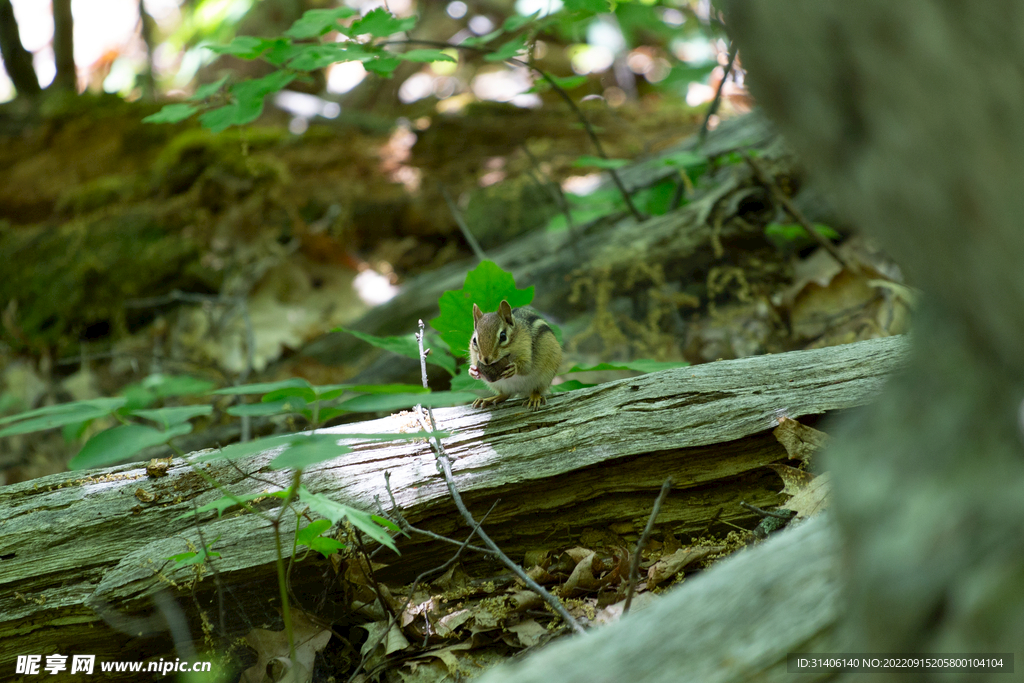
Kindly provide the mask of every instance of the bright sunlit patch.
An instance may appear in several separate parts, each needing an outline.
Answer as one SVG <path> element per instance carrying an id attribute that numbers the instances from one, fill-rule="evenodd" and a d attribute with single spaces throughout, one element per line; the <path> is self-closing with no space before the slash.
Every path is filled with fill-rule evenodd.
<path id="1" fill-rule="evenodd" d="M 562 0 L 517 0 L 515 7 L 517 13 L 521 15 L 528 16 L 540 11 L 540 16 L 544 16 L 559 11 L 563 6 Z"/>
<path id="2" fill-rule="evenodd" d="M 455 19 L 459 19 L 466 15 L 468 8 L 467 4 L 459 0 L 455 0 L 447 5 L 446 11 L 449 16 Z"/>
<path id="3" fill-rule="evenodd" d="M 592 21 L 587 29 L 587 42 L 592 46 L 605 48 L 613 54 L 619 54 L 626 49 L 626 41 L 616 21 L 604 17 L 599 17 Z"/>
<path id="4" fill-rule="evenodd" d="M 715 90 L 710 85 L 694 82 L 688 84 L 686 99 L 687 104 L 691 106 L 698 106 L 710 101 L 714 98 Z"/>
<path id="5" fill-rule="evenodd" d="M 353 285 L 359 298 L 368 305 L 375 306 L 385 303 L 398 294 L 399 288 L 392 284 L 387 277 L 368 268 L 357 274 L 353 281 Z"/>
<path id="6" fill-rule="evenodd" d="M 468 25 L 471 31 L 478 35 L 483 35 L 491 32 L 494 28 L 494 24 L 488 17 L 481 15 L 476 15 L 469 20 Z"/>
<path id="7" fill-rule="evenodd" d="M 592 73 L 598 73 L 606 71 L 612 64 L 614 60 L 614 55 L 611 50 L 603 46 L 594 46 L 582 44 L 569 46 L 568 51 L 572 68 L 578 74 L 584 75 Z"/>
<path id="8" fill-rule="evenodd" d="M 295 91 L 284 90 L 277 93 L 274 97 L 274 102 L 277 107 L 294 115 L 303 117 L 308 119 L 317 116 L 321 116 L 325 118 L 336 118 L 340 113 L 340 105 L 311 94 L 295 92 Z"/>
<path id="9" fill-rule="evenodd" d="M 571 176 L 563 180 L 561 185 L 564 192 L 573 194 L 579 196 L 587 195 L 595 191 L 599 186 L 601 182 L 601 174 L 597 173 L 592 173 L 579 176 Z"/>
<path id="10" fill-rule="evenodd" d="M 661 15 L 662 21 L 669 26 L 676 27 L 682 26 L 685 22 L 685 16 L 678 9 L 672 8 L 663 8 Z"/>
<path id="11" fill-rule="evenodd" d="M 334 63 L 328 68 L 326 90 L 331 93 L 342 94 L 350 91 L 363 81 L 367 73 L 362 63 L 357 61 Z"/>
<path id="12" fill-rule="evenodd" d="M 479 99 L 503 102 L 510 102 L 517 104 L 514 100 L 532 87 L 533 83 L 528 69 L 519 67 L 517 68 L 503 68 L 499 70 L 480 73 L 474 78 L 471 84 L 471 89 Z"/>
<path id="13" fill-rule="evenodd" d="M 434 87 L 434 77 L 427 73 L 421 72 L 413 75 L 406 79 L 399 88 L 398 94 L 399 98 L 403 103 L 408 104 L 424 98 L 432 94 Z"/>
<path id="14" fill-rule="evenodd" d="M 717 52 L 714 45 L 710 41 L 705 38 L 697 38 L 690 40 L 674 40 L 671 44 L 670 48 L 674 55 L 681 61 L 693 64 L 703 63 L 712 60 L 716 58 Z"/>

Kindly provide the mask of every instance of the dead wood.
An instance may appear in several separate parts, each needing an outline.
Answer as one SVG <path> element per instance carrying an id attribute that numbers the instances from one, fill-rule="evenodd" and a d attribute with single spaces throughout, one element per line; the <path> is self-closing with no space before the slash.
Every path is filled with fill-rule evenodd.
<path id="1" fill-rule="evenodd" d="M 743 522 L 750 515 L 737 505 L 741 499 L 763 507 L 778 503 L 779 482 L 764 465 L 787 457 L 770 433 L 780 409 L 794 419 L 844 410 L 870 401 L 903 359 L 906 340 L 889 338 L 830 348 L 720 362 L 635 377 L 553 398 L 546 408 L 531 414 L 516 406 L 489 412 L 458 408 L 435 411 L 442 429 L 451 432 L 444 445 L 455 460 L 456 482 L 477 518 L 499 499 L 487 522 L 488 532 L 514 558 L 528 549 L 568 541 L 586 528 L 632 521 L 641 526 L 663 478 L 672 475 L 675 485 L 659 516 L 659 525 L 679 533 L 699 533 L 722 507 L 722 520 Z M 255 515 L 201 516 L 202 537 L 222 556 L 214 561 L 221 588 L 208 575 L 195 583 L 192 569 L 174 570 L 164 558 L 202 546 L 195 520 L 179 516 L 222 495 L 197 475 L 186 460 L 176 459 L 167 476 L 151 480 L 139 464 L 56 475 L 0 489 L 0 508 L 6 512 L 0 527 L 0 667 L 11 666 L 16 654 L 76 651 L 136 658 L 169 651 L 167 637 L 137 640 L 116 632 L 95 614 L 94 604 L 135 614 L 150 610 L 149 596 L 162 589 L 172 589 L 189 615 L 194 640 L 202 641 L 201 611 L 218 632 L 218 597 L 224 598 L 229 634 L 277 623 L 273 535 L 266 521 Z M 306 471 L 304 482 L 310 490 L 373 511 L 375 495 L 384 498 L 384 471 L 391 472 L 391 487 L 407 518 L 416 525 L 450 536 L 466 530 L 454 512 L 426 442 L 355 443 L 356 452 Z M 291 582 L 302 604 L 326 619 L 344 619 L 340 587 L 329 564 L 317 558 L 298 565 Z M 291 475 L 266 469 L 272 453 L 230 463 L 201 464 L 203 471 L 237 494 L 284 488 Z M 400 540 L 401 557 L 388 556 L 390 578 L 402 580 L 449 557 L 448 547 L 419 537 Z M 418 430 L 411 415 L 399 415 L 327 430 L 337 434 Z M 267 510 L 277 503 L 273 498 L 261 504 Z"/>
<path id="2" fill-rule="evenodd" d="M 830 516 L 822 514 L 793 529 L 787 529 L 760 545 L 740 552 L 641 610 L 583 638 L 568 638 L 513 665 L 507 665 L 487 673 L 479 683 L 617 683 L 623 681 L 642 681 L 646 683 L 723 683 L 793 681 L 794 674 L 787 672 L 787 653 L 839 651 L 835 626 L 842 611 L 838 532 Z M 826 680 L 828 673 L 800 673 L 800 681 Z"/>

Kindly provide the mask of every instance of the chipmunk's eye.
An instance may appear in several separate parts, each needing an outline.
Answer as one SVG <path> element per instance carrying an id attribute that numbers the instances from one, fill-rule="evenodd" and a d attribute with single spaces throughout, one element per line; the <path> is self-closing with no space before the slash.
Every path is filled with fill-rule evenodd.
<path id="1" fill-rule="evenodd" d="M 499 341 L 504 344 L 507 340 L 507 336 L 505 331 L 502 331 L 499 337 Z"/>
<path id="2" fill-rule="evenodd" d="M 472 339 L 472 343 L 474 347 L 477 347 L 478 345 L 476 336 L 475 335 Z"/>

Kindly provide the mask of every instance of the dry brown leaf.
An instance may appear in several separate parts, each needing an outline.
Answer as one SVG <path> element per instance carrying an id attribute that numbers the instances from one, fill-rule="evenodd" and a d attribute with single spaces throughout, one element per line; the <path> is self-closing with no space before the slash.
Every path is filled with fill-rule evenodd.
<path id="1" fill-rule="evenodd" d="M 515 634 L 524 648 L 532 647 L 543 641 L 549 634 L 548 629 L 533 619 L 527 619 L 517 624 L 509 626 L 507 630 Z"/>
<path id="2" fill-rule="evenodd" d="M 775 471 L 780 477 L 784 484 L 783 494 L 791 495 L 795 495 L 808 486 L 814 478 L 814 475 L 799 469 L 784 465 L 772 464 L 767 466 Z"/>
<path id="3" fill-rule="evenodd" d="M 291 620 L 295 650 L 296 667 L 291 666 L 287 633 L 283 631 L 272 631 L 261 629 L 252 629 L 243 639 L 257 651 L 258 658 L 257 663 L 242 673 L 241 683 L 266 683 L 286 680 L 290 683 L 307 683 L 312 680 L 312 676 L 315 654 L 323 649 L 332 636 L 331 632 L 312 622 L 302 612 L 292 609 Z M 275 672 L 280 671 L 283 675 L 272 679 L 268 673 L 268 666 Z"/>
<path id="4" fill-rule="evenodd" d="M 825 446 L 829 438 L 827 434 L 787 417 L 780 417 L 778 427 L 772 432 L 779 442 L 785 448 L 791 459 L 799 460 L 806 464 L 810 464 L 812 456 Z"/>
<path id="5" fill-rule="evenodd" d="M 648 569 L 647 587 L 651 588 L 669 579 L 682 570 L 714 553 L 722 552 L 726 546 L 696 546 L 684 547 L 672 554 L 661 558 Z"/>
<path id="6" fill-rule="evenodd" d="M 787 509 L 793 510 L 797 513 L 793 520 L 803 519 L 815 514 L 827 508 L 829 494 L 831 489 L 830 474 L 826 472 L 816 477 L 801 491 L 792 497 L 784 506 Z"/>

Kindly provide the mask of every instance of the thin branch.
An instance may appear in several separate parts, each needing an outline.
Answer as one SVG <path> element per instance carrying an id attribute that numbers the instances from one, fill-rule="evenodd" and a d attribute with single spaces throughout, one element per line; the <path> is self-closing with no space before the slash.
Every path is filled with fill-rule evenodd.
<path id="1" fill-rule="evenodd" d="M 660 512 L 661 507 L 671 488 L 672 480 L 670 476 L 663 483 L 661 489 L 653 507 L 646 526 L 639 540 L 630 566 L 629 585 L 623 611 L 623 617 L 629 611 L 638 580 L 640 559 L 642 552 L 648 541 L 654 526 L 655 521 Z"/>
<path id="2" fill-rule="evenodd" d="M 788 213 L 807 231 L 810 236 L 838 262 L 851 271 L 857 272 L 858 268 L 841 255 L 837 248 L 828 238 L 821 234 L 817 230 L 808 220 L 790 198 L 786 196 L 757 160 L 748 153 L 744 153 L 744 158 L 752 169 L 759 182 L 767 188 L 775 200 L 785 208 Z"/>
<path id="3" fill-rule="evenodd" d="M 738 48 L 734 43 L 730 43 L 728 55 L 728 61 L 712 102 L 704 119 L 700 130 L 698 134 L 698 147 L 703 144 L 708 132 L 709 123 L 712 116 L 716 114 L 721 101 L 724 86 L 732 71 L 737 54 Z"/>
<path id="4" fill-rule="evenodd" d="M 744 501 L 740 501 L 739 505 L 742 507 L 763 517 L 771 517 L 780 519 L 786 521 L 790 521 L 795 516 L 795 512 L 791 511 L 787 514 L 766 510 L 747 503 Z"/>
<path id="5" fill-rule="evenodd" d="M 605 159 L 609 158 L 605 152 L 601 143 L 592 125 L 569 94 L 558 84 L 550 74 L 530 63 L 516 58 L 508 58 L 504 61 L 524 67 L 536 73 L 551 86 L 554 91 L 563 99 L 583 126 L 599 157 Z M 415 39 L 407 39 L 399 41 L 386 41 L 378 44 L 383 45 L 402 45 L 415 44 L 426 45 L 442 49 L 467 50 L 484 54 L 493 54 L 494 50 L 475 46 L 455 45 L 442 41 L 438 41 Z M 624 200 L 630 212 L 637 222 L 642 222 L 647 218 L 638 210 L 624 184 L 615 169 L 606 169 Z"/>
<path id="6" fill-rule="evenodd" d="M 439 183 L 440 190 L 454 219 L 467 242 L 470 246 L 474 254 L 480 262 L 486 260 L 486 255 L 477 241 L 469 229 L 457 206 L 443 184 Z"/>
<path id="7" fill-rule="evenodd" d="M 585 633 L 584 629 L 572 616 L 560 601 L 536 582 L 517 564 L 510 559 L 479 525 L 465 505 L 455 484 L 450 459 L 438 436 L 433 436 L 432 441 L 439 470 L 443 475 L 450 494 L 457 509 L 471 528 L 476 528 L 477 535 L 495 554 L 525 585 L 536 593 L 577 633 Z M 419 319 L 419 331 L 417 335 L 424 388 L 427 388 L 426 373 L 426 354 L 423 346 L 424 326 L 423 321 Z M 432 428 L 425 431 L 437 432 L 436 423 L 431 407 L 424 410 L 422 405 L 417 407 L 422 426 L 428 418 Z"/>
<path id="8" fill-rule="evenodd" d="M 565 217 L 570 237 L 570 244 L 575 254 L 579 256 L 579 241 L 580 237 L 567 199 L 561 185 L 546 176 L 538 160 L 530 150 L 525 142 L 520 145 L 535 171 L 531 176 L 537 184 L 548 191 Z"/>

